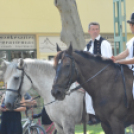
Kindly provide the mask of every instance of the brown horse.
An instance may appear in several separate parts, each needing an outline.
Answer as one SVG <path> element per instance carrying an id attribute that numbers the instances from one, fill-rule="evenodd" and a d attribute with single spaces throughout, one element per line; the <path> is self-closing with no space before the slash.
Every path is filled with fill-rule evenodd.
<path id="1" fill-rule="evenodd" d="M 73 49 L 71 45 L 68 49 L 64 51 L 60 51 L 60 48 L 58 48 L 60 52 L 59 51 L 55 59 L 56 76 L 55 78 L 52 91 L 51 92 L 54 97 L 59 100 L 63 100 L 68 91 L 71 84 L 76 81 L 81 84 L 82 87 L 92 96 L 93 102 L 93 106 L 95 110 L 96 116 L 100 119 L 102 127 L 106 134 L 125 134 L 124 128 L 134 123 L 134 102 L 132 92 L 133 78 L 133 74 L 132 72 L 127 66 L 123 65 L 124 73 L 126 84 L 126 91 L 124 88 L 121 70 L 119 65 L 113 63 L 111 59 L 105 59 L 99 56 L 95 56 L 89 53 L 90 52 L 78 51 L 73 51 Z"/>

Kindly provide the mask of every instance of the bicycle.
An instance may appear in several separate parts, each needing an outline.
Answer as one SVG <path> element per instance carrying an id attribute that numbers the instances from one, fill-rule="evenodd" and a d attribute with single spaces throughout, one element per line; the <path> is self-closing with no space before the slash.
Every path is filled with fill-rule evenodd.
<path id="1" fill-rule="evenodd" d="M 43 127 L 35 123 L 34 122 L 32 117 L 30 118 L 26 113 L 26 118 L 21 120 L 23 121 L 21 122 L 25 122 L 22 127 L 23 129 L 23 134 L 46 134 L 46 133 Z"/>
<path id="2" fill-rule="evenodd" d="M 33 108 L 35 107 L 36 108 L 38 107 L 36 106 L 29 108 L 25 111 L 26 118 L 21 120 L 23 121 L 21 122 L 25 122 L 22 127 L 23 129 L 23 134 L 46 134 L 49 130 L 52 131 L 48 133 L 50 134 L 54 133 L 52 134 L 57 134 L 57 130 L 55 130 L 55 128 L 53 124 L 55 123 L 51 122 L 53 123 L 46 129 L 46 132 L 45 130 L 41 125 L 40 119 L 39 121 L 38 119 L 38 123 L 34 123 L 33 120 L 33 119 L 40 118 L 38 117 L 34 117 L 33 112 Z M 31 110 L 32 112 L 32 114 L 31 119 L 28 115 L 28 111 Z M 38 98 L 40 96 L 38 96 L 33 99 L 33 100 Z"/>
<path id="3" fill-rule="evenodd" d="M 57 134 L 57 130 L 55 129 L 54 122 L 52 122 L 49 127 L 45 130 L 47 132 L 45 133 L 53 134 Z M 41 115 L 42 114 L 38 114 L 38 116 L 36 115 L 35 117 L 33 114 L 33 118 L 35 118 L 35 119 L 40 117 Z M 41 124 L 41 122 L 39 118 L 38 123 L 40 126 Z"/>

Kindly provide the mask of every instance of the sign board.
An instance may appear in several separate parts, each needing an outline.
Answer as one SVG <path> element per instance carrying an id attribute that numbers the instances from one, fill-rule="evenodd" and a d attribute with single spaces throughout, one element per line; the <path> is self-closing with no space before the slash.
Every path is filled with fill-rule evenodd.
<path id="1" fill-rule="evenodd" d="M 5 50 L 27 50 L 36 49 L 35 36 L 33 35 L 0 35 L 0 49 Z"/>
<path id="2" fill-rule="evenodd" d="M 52 53 L 57 52 L 56 47 L 56 43 L 59 45 L 62 50 L 65 50 L 67 47 L 67 45 L 63 43 L 60 39 L 60 37 L 48 37 L 40 36 L 39 39 L 39 52 L 42 53 Z"/>

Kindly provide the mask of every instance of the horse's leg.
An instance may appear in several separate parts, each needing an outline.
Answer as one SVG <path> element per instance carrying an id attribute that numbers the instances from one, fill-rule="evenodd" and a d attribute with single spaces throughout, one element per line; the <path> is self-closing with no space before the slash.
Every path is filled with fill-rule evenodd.
<path id="1" fill-rule="evenodd" d="M 109 125 L 101 122 L 101 125 L 105 133 L 106 134 L 113 134 L 113 133 Z"/>
<path id="2" fill-rule="evenodd" d="M 62 127 L 58 125 L 58 124 L 54 122 L 54 124 L 56 128 L 58 134 L 65 134 Z"/>
<path id="3" fill-rule="evenodd" d="M 74 120 L 67 120 L 67 118 L 63 125 L 63 130 L 65 134 L 75 134 L 75 125 Z"/>
<path id="4" fill-rule="evenodd" d="M 112 130 L 113 134 L 125 134 L 125 131 L 123 122 L 118 120 L 119 119 L 113 119 L 113 117 L 109 123 Z"/>

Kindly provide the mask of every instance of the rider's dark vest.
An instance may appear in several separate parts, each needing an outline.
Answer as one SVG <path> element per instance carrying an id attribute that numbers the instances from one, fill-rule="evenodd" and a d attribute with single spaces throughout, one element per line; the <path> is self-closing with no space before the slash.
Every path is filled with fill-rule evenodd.
<path id="1" fill-rule="evenodd" d="M 101 55 L 101 44 L 103 40 L 106 40 L 104 38 L 100 37 L 100 40 L 96 40 L 96 38 L 94 42 L 94 47 L 93 54 L 97 55 Z M 92 39 L 87 45 L 87 51 L 89 51 L 90 47 L 91 47 Z"/>

